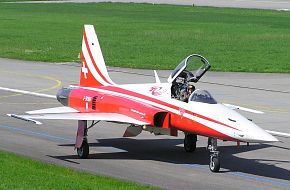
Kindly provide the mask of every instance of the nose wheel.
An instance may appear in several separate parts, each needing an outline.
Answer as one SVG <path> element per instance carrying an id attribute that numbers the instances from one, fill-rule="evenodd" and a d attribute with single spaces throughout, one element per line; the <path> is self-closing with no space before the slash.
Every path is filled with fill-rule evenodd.
<path id="1" fill-rule="evenodd" d="M 219 172 L 220 168 L 220 160 L 218 155 L 213 154 L 213 155 L 210 156 L 210 160 L 209 167 L 212 172 Z"/>
<path id="2" fill-rule="evenodd" d="M 211 153 L 210 158 L 210 160 L 209 167 L 212 172 L 219 172 L 220 168 L 220 164 L 219 151 L 217 151 L 217 139 L 215 138 L 209 138 L 208 140 L 208 144 L 207 148 L 210 152 Z"/>

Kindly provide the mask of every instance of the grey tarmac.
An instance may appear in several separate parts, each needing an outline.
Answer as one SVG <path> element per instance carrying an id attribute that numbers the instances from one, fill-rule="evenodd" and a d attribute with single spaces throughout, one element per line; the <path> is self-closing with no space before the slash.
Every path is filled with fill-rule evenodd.
<path id="1" fill-rule="evenodd" d="M 130 2 L 137 3 L 141 3 L 162 4 L 182 5 L 197 6 L 221 7 L 243 8 L 260 9 L 271 9 L 285 11 L 289 11 L 290 9 L 290 1 L 288 0 L 63 0 L 61 1 L 42 1 L 16 2 L 19 3 L 82 3 L 103 2 L 117 2 L 132 3 Z"/>
<path id="2" fill-rule="evenodd" d="M 179 137 L 157 136 L 144 132 L 136 138 L 121 138 L 127 126 L 103 122 L 89 130 L 90 158 L 84 160 L 78 159 L 73 147 L 77 126 L 77 122 L 67 121 L 46 121 L 40 126 L 10 118 L 5 114 L 10 113 L 22 113 L 31 110 L 60 106 L 60 104 L 54 100 L 0 91 L 0 149 L 9 151 L 35 159 L 97 174 L 112 176 L 118 178 L 168 189 L 234 189 L 238 190 L 253 189 L 290 189 L 290 138 L 278 138 L 282 141 L 274 144 L 252 144 L 248 146 L 242 144 L 238 149 L 235 143 L 219 141 L 219 149 L 221 153 L 222 168 L 220 173 L 211 173 L 208 168 L 209 154 L 205 149 L 207 138 L 198 136 L 197 149 L 195 153 L 186 153 L 183 149 L 183 133 L 179 132 Z M 204 77 L 201 82 L 197 84 L 197 88 L 206 89 L 220 102 L 235 104 L 263 111 L 266 114 L 258 114 L 242 113 L 265 129 L 290 133 L 290 88 L 289 84 L 290 74 L 223 73 L 215 72 L 209 72 Z M 20 61 L 0 58 L 0 86 L 5 87 L 44 93 L 54 95 L 60 87 L 78 83 L 80 69 L 78 64 L 63 64 Z M 121 84 L 127 83 L 154 82 L 153 71 L 116 68 L 109 68 L 109 73 L 115 82 Z M 162 81 L 165 81 L 170 71 L 158 71 Z"/>

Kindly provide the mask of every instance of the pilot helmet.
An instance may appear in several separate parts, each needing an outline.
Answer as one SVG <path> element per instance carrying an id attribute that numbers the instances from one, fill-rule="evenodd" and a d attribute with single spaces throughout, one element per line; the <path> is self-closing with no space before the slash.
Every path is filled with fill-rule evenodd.
<path id="1" fill-rule="evenodd" d="M 195 89 L 194 85 L 189 84 L 188 87 L 188 91 L 189 91 L 193 92 Z"/>

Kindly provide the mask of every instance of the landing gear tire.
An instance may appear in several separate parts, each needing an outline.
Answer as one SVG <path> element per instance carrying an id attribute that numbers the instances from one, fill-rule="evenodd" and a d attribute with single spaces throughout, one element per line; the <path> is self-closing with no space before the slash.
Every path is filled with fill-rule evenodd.
<path id="1" fill-rule="evenodd" d="M 79 158 L 84 159 L 88 158 L 89 154 L 89 146 L 87 142 L 87 141 L 84 140 L 82 143 L 81 147 L 79 148 L 77 148 L 77 153 Z"/>
<path id="2" fill-rule="evenodd" d="M 193 152 L 197 149 L 196 148 L 197 135 L 193 134 L 185 134 L 184 143 L 184 148 L 186 152 Z"/>
<path id="3" fill-rule="evenodd" d="M 220 168 L 220 162 L 219 151 L 217 151 L 217 140 L 218 139 L 209 137 L 208 141 L 208 145 L 207 148 L 210 152 L 211 153 L 210 158 L 210 160 L 209 167 L 212 172 L 219 172 Z"/>
<path id="4" fill-rule="evenodd" d="M 218 157 L 216 156 L 211 156 L 210 161 L 209 167 L 212 172 L 219 172 L 220 168 L 220 161 Z"/>

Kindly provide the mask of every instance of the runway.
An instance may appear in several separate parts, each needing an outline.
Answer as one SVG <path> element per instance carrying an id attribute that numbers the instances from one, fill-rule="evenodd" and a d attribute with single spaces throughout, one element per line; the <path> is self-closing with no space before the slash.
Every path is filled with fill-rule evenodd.
<path id="1" fill-rule="evenodd" d="M 77 159 L 73 146 L 77 126 L 77 122 L 65 121 L 45 121 L 43 125 L 39 126 L 7 117 L 6 113 L 22 113 L 31 110 L 60 106 L 58 102 L 48 99 L 16 94 L 0 90 L 0 149 L 31 157 L 31 158 L 86 171 L 93 173 L 111 176 L 167 189 L 235 189 L 239 190 L 246 189 L 290 189 L 290 138 L 279 138 L 282 142 L 272 144 L 253 144 L 248 147 L 243 144 L 238 149 L 235 143 L 218 141 L 222 159 L 221 172 L 216 174 L 210 172 L 208 168 L 209 153 L 205 149 L 207 139 L 203 137 L 198 137 L 197 150 L 193 153 L 185 153 L 183 149 L 183 134 L 179 132 L 179 137 L 157 136 L 144 132 L 136 138 L 122 138 L 126 126 L 103 122 L 89 131 L 90 159 L 83 160 Z M 263 111 L 266 114 L 258 115 L 242 113 L 253 120 L 257 124 L 265 129 L 290 133 L 290 89 L 289 84 L 290 74 L 220 73 L 210 72 L 206 74 L 197 87 L 201 89 L 207 89 L 220 102 L 235 104 Z M 54 95 L 60 87 L 78 83 L 80 68 L 74 64 L 56 64 L 0 59 L 0 86 L 5 87 L 44 93 Z M 113 68 L 109 68 L 112 79 L 119 84 L 134 82 L 154 82 L 153 71 Z M 168 76 L 169 71 L 159 71 L 159 76 Z M 160 78 L 165 82 L 165 78 Z"/>

